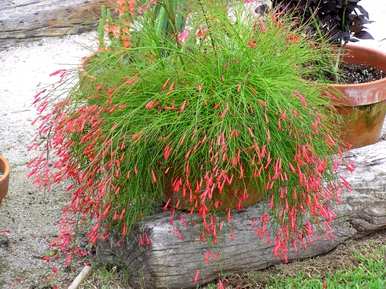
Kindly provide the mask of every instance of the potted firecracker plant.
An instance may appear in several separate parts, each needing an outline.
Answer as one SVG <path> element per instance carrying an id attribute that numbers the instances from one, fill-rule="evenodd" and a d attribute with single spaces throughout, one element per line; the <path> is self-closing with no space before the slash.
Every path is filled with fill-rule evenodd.
<path id="1" fill-rule="evenodd" d="M 86 230 L 90 245 L 118 231 L 123 239 L 136 223 L 160 208 L 174 212 L 179 209 L 194 213 L 202 222 L 202 239 L 216 241 L 216 236 L 235 211 L 261 200 L 267 201 L 266 212 L 260 220 L 262 239 L 267 235 L 269 226 L 274 232 L 274 253 L 286 260 L 289 244 L 305 243 L 313 233 L 315 225 L 327 231 L 335 215 L 330 208 L 344 186 L 349 187 L 347 181 L 335 173 L 343 151 L 336 135 L 339 120 L 328 106 L 328 100 L 321 95 L 324 88 L 304 80 L 328 69 L 329 62 L 325 62 L 327 48 L 320 49 L 286 18 L 271 14 L 266 19 L 246 17 L 242 10 L 243 1 L 232 1 L 232 14 L 229 13 L 229 1 L 199 1 L 192 2 L 187 8 L 178 1 L 152 1 L 118 5 L 116 17 L 104 12 L 100 32 L 100 49 L 83 64 L 79 82 L 75 80 L 68 96 L 58 99 L 43 91 L 35 96 L 38 109 L 39 137 L 33 146 L 47 148 L 56 156 L 49 160 L 46 152 L 30 162 L 32 176 L 37 184 L 46 185 L 66 181 L 72 198 L 65 210 L 59 238 L 55 244 L 66 251 L 78 249 L 70 240 L 74 235 L 71 223 Z M 59 77 L 59 88 L 71 82 L 69 71 L 57 71 L 51 75 Z M 183 10 L 185 17 L 176 17 Z"/>
<path id="2" fill-rule="evenodd" d="M 9 180 L 9 171 L 10 173 L 9 164 L 7 160 L 6 160 L 4 156 L 0 155 L 0 203 L 8 192 Z"/>
<path id="3" fill-rule="evenodd" d="M 337 62 L 332 71 L 340 70 L 339 77 L 335 78 L 333 74 L 330 80 L 337 83 L 331 84 L 325 95 L 330 97 L 335 106 L 338 113 L 343 116 L 344 120 L 342 128 L 342 139 L 354 147 L 358 147 L 374 143 L 379 139 L 386 114 L 386 53 L 381 50 L 373 49 L 346 43 L 355 42 L 359 39 L 372 39 L 371 35 L 366 30 L 365 24 L 369 23 L 369 16 L 366 10 L 356 1 L 337 0 L 331 1 L 311 0 L 313 1 L 303 0 L 292 1 L 284 0 L 276 0 L 273 4 L 291 9 L 302 22 L 307 24 L 312 33 L 316 34 L 321 33 L 326 34 L 332 42 L 342 46 L 337 49 Z"/>

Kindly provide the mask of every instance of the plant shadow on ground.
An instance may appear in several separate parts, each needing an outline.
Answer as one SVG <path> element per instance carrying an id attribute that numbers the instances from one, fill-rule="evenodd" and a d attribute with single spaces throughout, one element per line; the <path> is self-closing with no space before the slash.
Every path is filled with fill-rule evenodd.
<path id="1" fill-rule="evenodd" d="M 250 272 L 242 274 L 235 274 L 224 276 L 224 284 L 226 284 L 226 289 L 279 289 L 284 288 L 289 289 L 293 288 L 322 289 L 326 288 L 330 289 L 369 288 L 378 289 L 385 288 L 386 284 L 386 230 L 373 235 L 365 237 L 359 240 L 351 240 L 346 243 L 339 246 L 334 250 L 328 254 L 293 263 L 274 266 L 265 270 Z M 120 269 L 117 267 L 107 267 L 99 264 L 95 266 L 92 275 L 79 287 L 82 289 L 127 289 L 131 288 L 127 281 L 127 274 L 124 269 Z M 212 283 L 205 286 L 197 288 L 208 289 L 217 289 L 216 283 Z"/>

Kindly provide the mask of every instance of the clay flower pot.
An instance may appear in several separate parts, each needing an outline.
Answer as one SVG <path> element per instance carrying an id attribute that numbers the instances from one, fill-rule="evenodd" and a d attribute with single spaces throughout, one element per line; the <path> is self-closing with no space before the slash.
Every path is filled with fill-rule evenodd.
<path id="1" fill-rule="evenodd" d="M 258 188 L 253 184 L 252 180 L 246 181 L 246 191 L 249 193 L 244 198 L 240 198 L 241 195 L 242 197 L 243 187 L 241 184 L 236 182 L 231 185 L 225 186 L 223 191 L 220 194 L 217 188 L 213 191 L 213 197 L 212 201 L 208 203 L 208 209 L 214 209 L 218 211 L 226 211 L 229 209 L 239 209 L 248 207 L 254 205 L 263 200 L 264 196 L 262 189 Z M 198 193 L 193 191 L 192 195 L 194 200 L 191 204 L 189 201 L 182 197 L 181 193 L 173 193 L 172 184 L 171 178 L 165 178 L 165 184 L 166 184 L 164 192 L 165 194 L 165 201 L 171 201 L 171 206 L 175 207 L 176 209 L 189 211 L 194 204 L 195 200 L 199 200 L 201 192 Z M 235 192 L 239 193 L 236 196 Z"/>
<path id="2" fill-rule="evenodd" d="M 7 160 L 1 155 L 0 156 L 0 203 L 7 193 L 8 192 L 9 178 L 9 165 Z"/>
<path id="3" fill-rule="evenodd" d="M 330 85 L 330 88 L 326 95 L 331 98 L 338 113 L 341 114 L 344 120 L 344 126 L 342 129 L 342 137 L 343 141 L 350 144 L 355 148 L 375 143 L 380 137 L 386 113 L 386 78 L 378 80 L 359 84 L 336 84 Z M 370 66 L 381 70 L 386 71 L 386 53 L 379 50 L 353 45 L 348 45 L 346 51 L 343 61 L 349 64 L 361 64 Z"/>

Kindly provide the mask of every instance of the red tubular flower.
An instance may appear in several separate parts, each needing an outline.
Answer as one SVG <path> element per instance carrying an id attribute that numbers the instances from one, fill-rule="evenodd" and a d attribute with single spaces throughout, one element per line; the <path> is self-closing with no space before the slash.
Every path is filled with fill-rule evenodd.
<path id="1" fill-rule="evenodd" d="M 225 289 L 226 288 L 224 283 L 220 278 L 217 283 L 217 289 Z"/>
<path id="2" fill-rule="evenodd" d="M 197 38 L 201 40 L 204 40 L 206 37 L 208 33 L 208 28 L 204 27 L 205 26 L 201 26 L 196 30 L 196 34 L 195 32 Z"/>
<path id="3" fill-rule="evenodd" d="M 313 236 L 314 232 L 313 227 L 310 221 L 306 221 L 308 222 L 305 222 L 304 227 L 305 232 L 307 237 L 311 239 Z"/>
<path id="4" fill-rule="evenodd" d="M 273 23 L 274 23 L 276 27 L 281 28 L 282 28 L 284 24 L 283 23 L 280 19 L 280 18 L 282 14 L 282 12 L 280 13 L 276 13 L 271 15 L 271 19 Z"/>
<path id="5" fill-rule="evenodd" d="M 247 46 L 252 49 L 255 49 L 257 47 L 257 43 L 256 40 L 252 39 L 248 41 Z"/>
<path id="6" fill-rule="evenodd" d="M 258 24 L 259 30 L 262 34 L 263 33 L 267 32 L 267 27 L 263 19 L 260 18 Z"/>
<path id="7" fill-rule="evenodd" d="M 159 102 L 155 100 L 152 100 L 148 102 L 145 107 L 147 110 L 151 110 L 158 106 L 158 104 Z"/>
<path id="8" fill-rule="evenodd" d="M 201 278 L 200 275 L 200 270 L 197 269 L 195 272 L 193 279 L 193 283 L 195 284 L 198 283 Z"/>
<path id="9" fill-rule="evenodd" d="M 129 11 L 132 16 L 136 15 L 135 14 L 135 9 L 137 0 L 129 0 L 129 4 L 128 2 L 129 7 Z"/>
<path id="10" fill-rule="evenodd" d="M 125 78 L 124 80 L 124 83 L 128 85 L 133 85 L 139 81 L 139 76 L 137 75 L 135 75 L 129 78 Z"/>
<path id="11" fill-rule="evenodd" d="M 63 74 L 64 74 L 68 71 L 64 69 L 60 69 L 58 70 L 57 70 L 49 74 L 50 77 L 60 75 L 58 76 L 63 76 Z"/>
<path id="12" fill-rule="evenodd" d="M 349 172 L 353 172 L 355 170 L 355 166 L 354 162 L 351 161 L 347 163 L 346 167 Z"/>
<path id="13" fill-rule="evenodd" d="M 40 96 L 46 92 L 48 90 L 44 89 L 38 92 L 38 93 L 33 96 L 34 101 L 33 102 L 32 104 L 34 105 L 38 103 L 41 99 Z"/>
<path id="14" fill-rule="evenodd" d="M 301 39 L 299 35 L 293 33 L 289 33 L 291 34 L 288 34 L 286 39 L 287 41 L 288 42 L 294 44 L 295 42 L 295 44 L 300 42 Z"/>
<path id="15" fill-rule="evenodd" d="M 130 48 L 131 46 L 131 42 L 129 37 L 127 36 L 122 36 L 122 39 L 121 39 L 123 47 L 126 48 Z"/>
<path id="16" fill-rule="evenodd" d="M 167 79 L 164 83 L 161 88 L 162 91 L 164 91 L 167 87 L 169 85 L 170 79 Z"/>
<path id="17" fill-rule="evenodd" d="M 298 91 L 294 91 L 293 94 L 296 98 L 297 96 L 300 101 L 303 107 L 307 107 L 307 102 L 305 96 L 303 95 Z"/>
<path id="18" fill-rule="evenodd" d="M 152 168 L 151 173 L 152 182 L 153 184 L 157 183 L 157 178 L 156 174 Z"/>
<path id="19" fill-rule="evenodd" d="M 176 83 L 174 82 L 173 81 L 169 87 L 169 89 L 166 95 L 169 95 L 173 93 L 175 89 Z"/>
<path id="20" fill-rule="evenodd" d="M 146 232 L 141 234 L 140 234 L 138 238 L 138 244 L 142 247 L 147 247 L 151 246 L 152 243 L 151 240 Z"/>
<path id="21" fill-rule="evenodd" d="M 190 32 L 189 30 L 185 28 L 183 31 L 178 34 L 177 41 L 180 43 L 185 43 L 189 37 Z"/>
<path id="22" fill-rule="evenodd" d="M 327 168 L 327 160 L 322 160 L 318 163 L 317 168 L 317 170 L 319 174 L 323 174 Z"/>
<path id="23" fill-rule="evenodd" d="M 164 149 L 163 154 L 164 160 L 168 160 L 168 157 L 169 159 L 171 153 L 171 149 L 170 145 L 167 145 Z"/>
<path id="24" fill-rule="evenodd" d="M 179 112 L 184 112 L 187 106 L 187 102 L 188 104 L 187 100 L 184 100 L 179 109 Z"/>
<path id="25" fill-rule="evenodd" d="M 102 220 L 106 219 L 106 218 L 110 212 L 111 208 L 111 203 L 110 203 L 106 205 L 101 215 L 100 216 L 100 220 Z"/>
<path id="26" fill-rule="evenodd" d="M 270 143 L 271 139 L 271 136 L 269 128 L 267 128 L 266 133 L 266 142 L 269 143 Z"/>
<path id="27" fill-rule="evenodd" d="M 243 179 L 245 175 L 244 172 L 244 168 L 242 164 L 239 164 L 239 168 L 240 174 L 239 178 L 242 179 Z"/>
<path id="28" fill-rule="evenodd" d="M 128 231 L 128 229 L 126 223 L 123 223 L 121 232 L 121 236 L 124 237 L 127 235 Z"/>
<path id="29" fill-rule="evenodd" d="M 173 192 L 177 193 L 178 192 L 180 191 L 182 184 L 182 179 L 180 178 L 178 178 L 174 180 L 172 184 L 172 188 Z"/>
<path id="30" fill-rule="evenodd" d="M 127 209 L 123 208 L 119 216 L 119 220 L 122 220 L 120 221 L 124 220 L 126 214 L 126 210 Z"/>
<path id="31" fill-rule="evenodd" d="M 342 180 L 342 184 L 345 188 L 346 187 L 347 190 L 352 191 L 352 188 L 349 182 L 342 176 L 340 176 L 341 182 Z"/>
<path id="32" fill-rule="evenodd" d="M 222 113 L 220 114 L 220 118 L 223 119 L 225 118 L 226 114 L 227 114 L 229 109 L 229 105 L 227 104 L 226 104 L 224 109 Z"/>

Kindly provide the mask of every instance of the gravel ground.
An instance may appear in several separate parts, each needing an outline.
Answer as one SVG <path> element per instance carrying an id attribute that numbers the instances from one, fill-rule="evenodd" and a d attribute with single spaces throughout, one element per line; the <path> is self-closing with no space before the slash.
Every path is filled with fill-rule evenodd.
<path id="1" fill-rule="evenodd" d="M 89 54 L 95 42 L 95 33 L 78 35 L 59 39 L 46 39 L 32 43 L 22 45 L 0 52 L 0 62 L 2 66 L 0 74 L 0 154 L 4 154 L 10 162 L 11 168 L 10 191 L 2 205 L 0 211 L 0 288 L 8 289 L 17 288 L 42 288 L 48 282 L 42 277 L 48 274 L 49 267 L 40 257 L 47 253 L 48 243 L 56 233 L 56 223 L 60 216 L 60 209 L 66 201 L 67 196 L 58 188 L 51 192 L 45 192 L 35 188 L 26 177 L 27 170 L 25 164 L 31 158 L 26 147 L 31 141 L 33 134 L 33 128 L 30 123 L 36 113 L 31 105 L 33 96 L 40 87 L 48 84 L 53 80 L 48 76 L 51 72 L 61 68 L 67 68 L 76 67 L 81 58 Z M 6 230 L 8 236 L 3 235 Z"/>
<path id="2" fill-rule="evenodd" d="M 53 192 L 43 192 L 34 187 L 26 177 L 26 162 L 31 158 L 26 148 L 31 141 L 33 133 L 33 129 L 30 123 L 35 114 L 31 105 L 33 95 L 43 86 L 50 83 L 49 73 L 61 68 L 67 68 L 76 66 L 82 57 L 88 55 L 93 49 L 95 33 L 87 33 L 82 35 L 60 38 L 52 38 L 30 43 L 19 44 L 15 47 L 0 52 L 0 62 L 2 66 L 0 73 L 0 153 L 6 155 L 11 165 L 10 191 L 0 209 L 0 288 L 6 289 L 19 288 L 33 289 L 42 288 L 48 282 L 41 276 L 46 276 L 49 270 L 46 264 L 40 257 L 47 253 L 49 240 L 56 234 L 55 223 L 59 220 L 60 210 L 67 198 L 58 187 Z M 386 17 L 386 5 L 385 1 L 363 0 L 363 6 L 369 10 L 371 18 L 379 21 L 370 25 L 370 32 L 378 39 L 375 41 L 365 41 L 363 45 L 386 48 Z"/>

